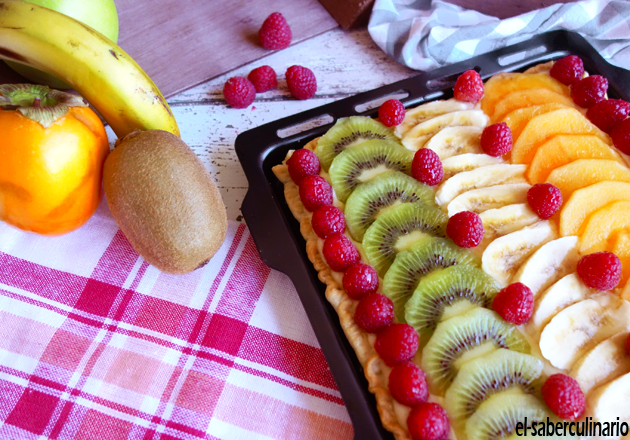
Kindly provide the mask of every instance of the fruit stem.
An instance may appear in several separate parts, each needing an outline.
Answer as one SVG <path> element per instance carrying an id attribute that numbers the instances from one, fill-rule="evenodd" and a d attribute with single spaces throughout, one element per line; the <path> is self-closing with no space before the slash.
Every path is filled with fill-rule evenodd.
<path id="1" fill-rule="evenodd" d="M 48 86 L 29 84 L 5 84 L 0 86 L 0 106 L 6 110 L 14 110 L 19 112 L 24 116 L 40 124 L 45 128 L 49 127 L 58 120 L 65 116 L 71 107 L 80 106 L 88 106 L 82 97 L 68 93 L 55 90 L 51 90 Z"/>

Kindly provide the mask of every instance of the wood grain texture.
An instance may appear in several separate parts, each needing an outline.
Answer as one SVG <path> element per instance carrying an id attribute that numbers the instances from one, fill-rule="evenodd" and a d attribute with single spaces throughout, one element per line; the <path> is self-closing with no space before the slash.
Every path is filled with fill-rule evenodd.
<path id="1" fill-rule="evenodd" d="M 169 96 L 221 74 L 270 54 L 269 50 L 262 48 L 258 42 L 257 33 L 265 18 L 274 11 L 281 11 L 292 29 L 294 44 L 337 27 L 337 23 L 316 0 L 273 0 L 269 1 L 243 0 L 222 1 L 216 0 L 116 0 L 120 22 L 120 32 L 119 45 L 132 56 L 157 84 L 165 96 Z"/>

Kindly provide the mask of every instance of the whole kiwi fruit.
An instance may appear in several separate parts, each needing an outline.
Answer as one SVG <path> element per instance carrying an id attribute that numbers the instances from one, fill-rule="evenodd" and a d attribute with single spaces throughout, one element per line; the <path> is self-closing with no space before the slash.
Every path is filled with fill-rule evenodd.
<path id="1" fill-rule="evenodd" d="M 218 190 L 210 174 L 196 155 L 179 137 L 162 130 L 136 131 L 119 140 L 104 164 L 103 181 L 105 193 L 113 216 L 135 250 L 148 262 L 164 272 L 175 274 L 188 273 L 206 264 L 223 243 L 227 230 L 226 210 Z"/>

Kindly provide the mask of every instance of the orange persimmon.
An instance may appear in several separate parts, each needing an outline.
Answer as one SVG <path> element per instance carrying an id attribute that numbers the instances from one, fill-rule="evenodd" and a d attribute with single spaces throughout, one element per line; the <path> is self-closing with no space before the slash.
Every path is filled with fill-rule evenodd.
<path id="1" fill-rule="evenodd" d="M 79 97 L 50 89 L 44 86 L 22 85 L 0 85 L 0 219 L 21 229 L 45 235 L 60 235 L 76 229 L 85 223 L 94 213 L 102 198 L 102 174 L 103 164 L 109 152 L 109 144 L 105 130 L 99 118 Z"/>

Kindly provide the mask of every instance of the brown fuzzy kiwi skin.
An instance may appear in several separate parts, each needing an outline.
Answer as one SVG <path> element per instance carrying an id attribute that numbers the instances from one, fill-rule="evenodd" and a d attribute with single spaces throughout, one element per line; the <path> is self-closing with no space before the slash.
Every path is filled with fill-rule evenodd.
<path id="1" fill-rule="evenodd" d="M 167 273 L 176 274 L 188 273 L 206 264 L 221 246 L 227 233 L 227 221 L 226 210 L 218 190 L 210 174 L 196 155 L 179 137 L 162 130 L 134 131 L 118 142 L 104 164 L 103 181 L 106 197 L 112 214 L 123 232 L 135 250 L 150 264 Z"/>

